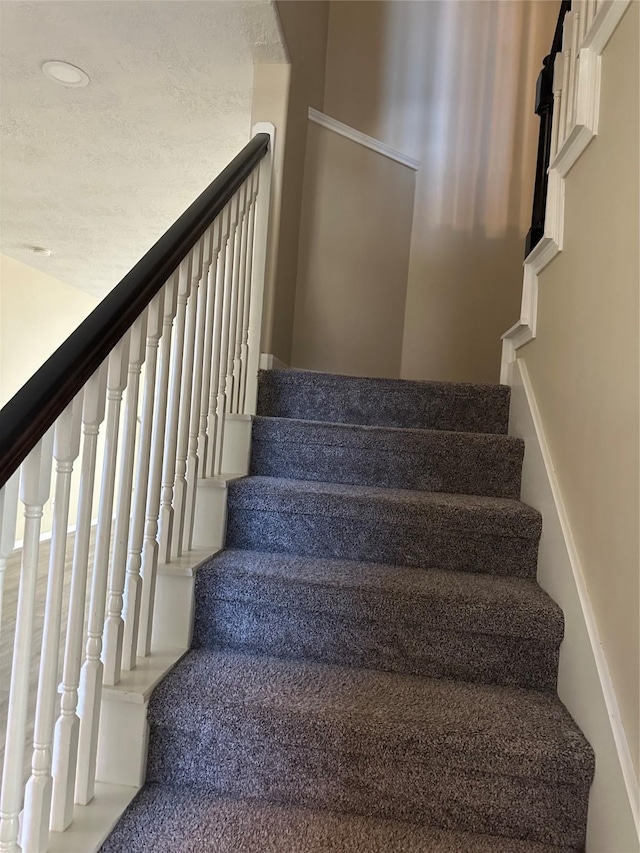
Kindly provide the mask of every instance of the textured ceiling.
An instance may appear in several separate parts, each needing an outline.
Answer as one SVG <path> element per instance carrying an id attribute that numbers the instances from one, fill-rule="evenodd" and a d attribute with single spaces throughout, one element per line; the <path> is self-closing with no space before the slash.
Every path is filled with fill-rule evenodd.
<path id="1" fill-rule="evenodd" d="M 249 139 L 253 63 L 286 61 L 274 6 L 265 0 L 219 2 L 192 0 L 122 0 L 83 2 L 48 0 L 32 3 L 3 0 L 0 4 L 1 93 L 0 182 L 0 249 L 7 254 L 99 297 L 111 289 Z M 87 88 L 64 88 L 46 79 L 39 70 L 42 62 L 53 59 L 65 60 L 85 70 L 92 81 Z M 50 248 L 51 257 L 36 256 L 30 246 Z"/>

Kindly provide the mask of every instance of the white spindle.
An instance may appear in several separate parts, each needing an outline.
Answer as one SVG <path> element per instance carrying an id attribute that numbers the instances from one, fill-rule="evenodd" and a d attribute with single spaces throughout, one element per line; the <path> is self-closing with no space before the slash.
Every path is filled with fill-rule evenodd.
<path id="1" fill-rule="evenodd" d="M 92 512 L 99 428 L 104 418 L 107 371 L 105 362 L 85 385 L 83 397 L 83 442 L 76 528 L 72 566 L 69 605 L 62 680 L 61 711 L 55 726 L 53 760 L 53 789 L 50 828 L 54 831 L 64 831 L 72 821 L 78 746 L 79 719 L 77 715 L 78 689 L 80 674 Z"/>
<path id="2" fill-rule="evenodd" d="M 558 150 L 560 134 L 560 122 L 563 92 L 562 94 L 562 85 L 564 58 L 562 54 L 558 53 L 555 60 L 554 67 L 553 90 L 553 106 L 552 129 L 552 135 L 550 151 L 550 162 L 553 162 Z"/>
<path id="3" fill-rule="evenodd" d="M 214 327 L 217 292 L 216 288 L 222 240 L 222 230 L 223 214 L 220 213 L 211 227 L 211 262 L 207 278 L 206 311 L 201 390 L 199 430 L 197 453 L 199 460 L 199 476 L 206 477 L 206 463 L 209 453 L 212 426 L 209 422 L 209 401 L 211 388 Z M 187 502 L 186 515 L 190 515 L 189 502 Z M 186 521 L 185 526 L 189 531 L 191 526 L 190 522 Z M 191 546 L 191 539 L 189 538 L 189 549 Z M 195 486 L 193 490 L 195 495 Z"/>
<path id="4" fill-rule="evenodd" d="M 173 517 L 173 534 L 171 544 L 171 557 L 182 555 L 182 547 L 185 516 L 187 456 L 191 412 L 195 378 L 197 372 L 201 371 L 201 363 L 202 353 L 196 354 L 198 331 L 200 323 L 198 313 L 202 299 L 206 296 L 206 286 L 200 286 L 200 280 L 206 283 L 211 257 L 211 232 L 208 228 L 200 241 L 200 264 L 193 272 L 191 289 L 188 306 L 182 377 L 182 387 L 178 428 L 175 472 L 175 483 L 173 495 L 174 512 Z"/>
<path id="5" fill-rule="evenodd" d="M 230 413 L 234 411 L 233 404 L 235 396 L 235 386 L 237 379 L 235 372 L 235 359 L 237 328 L 240 310 L 240 295 L 244 285 L 244 274 L 246 265 L 247 215 L 248 185 L 246 181 L 238 192 L 239 200 L 239 216 L 236 234 L 236 255 L 234 263 L 234 274 L 232 284 L 232 296 L 229 329 L 228 349 L 226 355 L 227 359 L 226 380 L 226 411 Z"/>
<path id="6" fill-rule="evenodd" d="M 164 297 L 164 287 L 150 304 L 147 313 L 146 344 L 144 384 L 140 427 L 137 454 L 133 503 L 128 549 L 123 613 L 124 623 L 122 666 L 125 670 L 133 670 L 136 664 L 139 622 L 142 591 L 141 565 L 148 480 L 149 476 L 151 437 L 152 432 L 158 346 L 163 327 Z"/>
<path id="7" fill-rule="evenodd" d="M 219 365 L 218 389 L 216 410 L 217 414 L 217 428 L 215 452 L 215 474 L 221 474 L 222 464 L 225 418 L 227 410 L 227 374 L 231 316 L 234 297 L 234 285 L 237 285 L 237 262 L 239 241 L 237 237 L 240 213 L 240 196 L 237 192 L 230 202 L 230 234 L 227 246 L 227 260 L 224 287 Z"/>
<path id="8" fill-rule="evenodd" d="M 112 686 L 120 682 L 124 624 L 122 615 L 131 507 L 140 375 L 145 354 L 147 315 L 146 309 L 131 328 L 127 388 L 120 461 L 118 497 L 116 506 L 112 556 L 109 578 L 109 593 L 104 631 L 103 658 L 103 683 Z"/>
<path id="9" fill-rule="evenodd" d="M 24 532 L 21 569 L 12 662 L 2 783 L 0 794 L 0 851 L 16 851 L 23 790 L 23 765 L 25 752 L 32 642 L 33 635 L 40 532 L 43 507 L 49 497 L 52 461 L 53 430 L 49 430 L 27 457 L 21 467 L 19 494 L 24 507 Z"/>
<path id="10" fill-rule="evenodd" d="M 560 109 L 560 122 L 558 144 L 561 148 L 568 134 L 568 116 L 569 94 L 569 79 L 571 60 L 571 49 L 572 13 L 568 12 L 565 16 L 563 32 L 563 55 L 562 68 L 563 72 L 562 81 L 562 95 Z"/>
<path id="11" fill-rule="evenodd" d="M 159 560 L 167 564 L 171 558 L 171 546 L 173 535 L 174 509 L 173 505 L 177 455 L 177 438 L 181 395 L 187 314 L 187 305 L 195 286 L 196 292 L 201 271 L 201 241 L 199 241 L 188 254 L 179 267 L 177 307 L 171 357 L 171 369 L 170 373 L 162 471 L 161 500 L 159 514 Z"/>
<path id="12" fill-rule="evenodd" d="M 245 399 L 246 395 L 248 344 L 249 321 L 252 287 L 253 261 L 255 236 L 255 227 L 259 172 L 255 169 L 250 178 L 251 184 L 249 208 L 249 222 L 247 263 L 245 279 L 245 298 L 243 307 L 240 367 L 239 394 L 237 408 L 238 412 L 244 413 L 246 409 Z"/>
<path id="13" fill-rule="evenodd" d="M 163 326 L 153 408 L 153 423 L 146 505 L 141 571 L 143 581 L 137 647 L 137 655 L 144 658 L 150 654 L 152 625 L 158 557 L 158 521 L 160 502 L 161 481 L 166 424 L 166 416 L 173 321 L 177 310 L 178 275 L 174 275 L 165 286 L 163 313 Z"/>
<path id="14" fill-rule="evenodd" d="M 81 669 L 79 711 L 80 721 L 75 796 L 76 803 L 85 805 L 93 799 L 94 792 L 103 669 L 101 658 L 111 536 L 121 403 L 127 380 L 128 359 L 130 336 L 128 331 L 109 354 L 107 376 L 107 408 L 104 451 L 89 610 L 85 661 Z"/>
<path id="15" fill-rule="evenodd" d="M 572 13 L 571 30 L 571 57 L 569 79 L 569 101 L 567 115 L 567 136 L 574 126 L 576 113 L 578 72 L 579 57 L 578 44 L 580 21 L 580 13 L 577 11 Z"/>
<path id="16" fill-rule="evenodd" d="M 213 477 L 216 473 L 216 451 L 219 431 L 218 394 L 220 383 L 221 344 L 224 313 L 225 291 L 227 279 L 227 260 L 231 230 L 233 199 L 225 208 L 219 218 L 221 223 L 221 242 L 215 292 L 214 322 L 212 346 L 211 381 L 209 399 L 209 412 L 208 425 L 209 437 L 207 455 L 205 462 L 205 477 Z"/>
<path id="17" fill-rule="evenodd" d="M 55 496 L 40 663 L 38 681 L 31 775 L 25 790 L 24 822 L 21 837 L 21 845 L 24 853 L 47 853 L 52 791 L 52 779 L 51 772 L 53 731 L 54 727 L 65 564 L 67 545 L 71 484 L 74 463 L 79 455 L 83 393 L 81 391 L 58 419 L 55 425 L 53 456 L 56 461 Z"/>
<path id="18" fill-rule="evenodd" d="M 235 316 L 235 322 L 232 328 L 233 335 L 230 350 L 232 360 L 231 369 L 233 379 L 232 384 L 232 392 L 230 402 L 230 411 L 238 414 L 241 394 L 241 362 L 243 331 L 244 309 L 246 298 L 249 237 L 249 226 L 251 214 L 251 201 L 252 175 L 244 183 L 243 210 L 241 229 L 241 250 L 237 308 Z"/>
<path id="19" fill-rule="evenodd" d="M 0 629 L 2 620 L 3 598 L 3 591 L 8 557 L 14 549 L 18 508 L 19 470 L 9 478 L 0 492 Z"/>
<path id="20" fill-rule="evenodd" d="M 191 333 L 185 359 L 183 381 L 183 396 L 179 429 L 175 500 L 177 528 L 174 538 L 176 556 L 182 556 L 185 541 L 189 543 L 193 512 L 192 507 L 198 468 L 197 449 L 205 338 L 205 324 L 209 291 L 209 274 L 212 261 L 212 243 L 213 227 L 206 231 L 203 250 L 202 283 L 197 292 L 191 297 L 194 304 L 190 305 L 189 327 Z"/>
<path id="21" fill-rule="evenodd" d="M 269 232 L 269 219 L 273 153 L 273 148 L 275 137 L 275 127 L 269 123 L 257 123 L 253 129 L 253 133 L 268 133 L 271 138 L 270 149 L 259 165 L 259 188 L 257 202 L 254 247 L 254 265 L 251 288 L 251 302 L 249 316 L 246 395 L 244 409 L 248 414 L 256 414 L 257 385 L 261 338 L 263 306 Z"/>
<path id="22" fill-rule="evenodd" d="M 584 7 L 584 16 L 585 20 L 584 37 L 588 34 L 600 4 L 595 0 L 585 0 Z"/>

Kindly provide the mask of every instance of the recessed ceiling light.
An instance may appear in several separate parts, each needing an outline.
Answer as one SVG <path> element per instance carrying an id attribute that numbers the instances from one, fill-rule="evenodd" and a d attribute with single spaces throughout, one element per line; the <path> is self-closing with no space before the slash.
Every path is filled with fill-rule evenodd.
<path id="1" fill-rule="evenodd" d="M 88 85 L 90 81 L 89 76 L 81 69 L 64 61 L 52 60 L 44 63 L 41 68 L 44 75 L 57 84 L 67 87 L 84 87 Z"/>

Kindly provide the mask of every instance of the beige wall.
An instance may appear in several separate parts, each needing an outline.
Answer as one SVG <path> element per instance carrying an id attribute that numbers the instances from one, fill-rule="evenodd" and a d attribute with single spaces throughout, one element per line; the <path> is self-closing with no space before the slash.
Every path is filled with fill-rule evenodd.
<path id="1" fill-rule="evenodd" d="M 258 66 L 253 80 L 259 84 L 254 91 L 252 120 L 278 121 L 276 145 L 281 148 L 277 155 L 282 171 L 277 175 L 275 204 L 280 213 L 277 233 L 271 240 L 273 253 L 268 267 L 265 322 L 263 328 L 262 350 L 273 354 L 286 363 L 290 363 L 297 272 L 299 232 L 307 130 L 308 106 L 323 109 L 326 50 L 329 4 L 326 0 L 278 0 L 277 7 L 290 58 L 290 68 L 279 72 L 272 66 Z"/>
<path id="2" fill-rule="evenodd" d="M 97 298 L 7 256 L 0 254 L 0 405 L 4 405 L 49 357 L 77 326 L 98 304 Z"/>
<path id="3" fill-rule="evenodd" d="M 408 268 L 408 287 L 396 290 L 396 300 L 404 299 L 405 320 L 402 357 L 398 375 L 410 378 L 498 381 L 501 334 L 518 318 L 524 237 L 529 225 L 538 121 L 532 111 L 536 76 L 551 40 L 557 14 L 556 4 L 548 2 L 429 2 L 332 0 L 329 21 L 324 112 L 421 161 L 416 178 L 415 206 L 399 194 L 382 201 L 389 221 L 405 220 L 408 212 L 414 210 L 409 258 L 399 258 L 399 268 Z M 324 318 L 331 312 L 320 302 L 334 298 L 330 283 L 323 292 L 317 272 L 312 286 L 304 277 L 307 271 L 304 264 L 298 268 L 298 284 L 303 294 L 312 287 Z M 364 245 L 359 232 L 349 260 L 352 269 L 357 266 L 356 248 L 362 249 L 362 267 L 369 275 L 368 254 L 378 248 L 379 229 L 372 233 L 368 247 Z M 385 290 L 387 269 L 369 279 L 373 291 Z M 363 322 L 376 325 L 367 312 L 380 309 L 377 300 L 361 305 Z M 342 200 L 338 193 L 325 201 L 339 217 Z M 395 340 L 382 360 L 388 365 L 395 360 Z M 345 360 L 341 369 L 356 372 L 356 362 Z M 309 160 L 306 169 L 316 172 L 318 164 Z M 361 168 L 363 179 L 371 173 Z"/>
<path id="4" fill-rule="evenodd" d="M 603 53 L 599 133 L 567 176 L 564 250 L 540 276 L 537 338 L 518 353 L 528 368 L 579 554 L 636 768 L 640 751 L 639 726 L 639 598 L 640 594 L 639 505 L 639 249 L 639 81 L 638 3 L 632 4 Z"/>
<path id="5" fill-rule="evenodd" d="M 400 372 L 407 274 L 415 182 L 414 171 L 313 123 L 308 128 L 300 243 L 292 364 L 300 368 L 396 378 Z"/>

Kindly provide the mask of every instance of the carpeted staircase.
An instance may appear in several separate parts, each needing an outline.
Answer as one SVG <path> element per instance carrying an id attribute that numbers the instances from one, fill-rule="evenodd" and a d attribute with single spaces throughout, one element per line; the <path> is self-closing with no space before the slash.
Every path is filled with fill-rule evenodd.
<path id="1" fill-rule="evenodd" d="M 197 853 L 343 853 L 545 853 L 583 850 L 589 789 L 594 771 L 592 750 L 555 694 L 558 651 L 563 633 L 563 614 L 535 582 L 541 519 L 537 512 L 519 501 L 523 443 L 507 435 L 508 387 L 363 379 L 291 370 L 261 373 L 258 415 L 254 422 L 251 475 L 229 486 L 227 549 L 198 572 L 193 648 L 153 694 L 149 711 L 150 737 L 147 782 L 103 847 L 103 853 Z"/>

